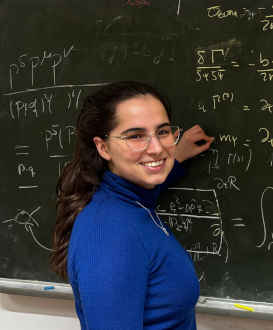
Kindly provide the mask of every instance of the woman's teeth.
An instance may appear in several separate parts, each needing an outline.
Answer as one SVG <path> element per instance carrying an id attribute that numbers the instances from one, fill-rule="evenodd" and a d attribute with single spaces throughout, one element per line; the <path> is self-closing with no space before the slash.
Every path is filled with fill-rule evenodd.
<path id="1" fill-rule="evenodd" d="M 161 161 L 148 162 L 142 163 L 144 166 L 155 167 L 160 166 L 163 162 L 163 160 L 159 160 Z"/>

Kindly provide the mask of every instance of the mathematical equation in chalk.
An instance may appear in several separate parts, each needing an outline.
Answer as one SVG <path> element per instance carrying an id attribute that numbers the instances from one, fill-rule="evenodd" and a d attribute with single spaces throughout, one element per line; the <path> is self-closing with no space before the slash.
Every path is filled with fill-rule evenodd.
<path id="1" fill-rule="evenodd" d="M 226 91 L 217 93 L 211 95 L 208 99 L 203 101 L 199 101 L 197 105 L 197 110 L 205 113 L 209 111 L 213 111 L 218 110 L 224 105 L 236 104 L 236 110 L 240 110 L 246 112 L 250 112 L 257 111 L 261 113 L 264 113 L 272 115 L 273 111 L 273 101 L 272 96 L 266 97 L 258 98 L 256 104 L 248 104 L 240 103 L 238 95 L 233 91 Z"/>
<path id="2" fill-rule="evenodd" d="M 232 219 L 227 219 L 221 210 L 221 201 L 218 200 L 216 190 L 212 189 L 208 189 L 188 188 L 184 187 L 178 188 L 174 187 L 168 189 L 168 199 L 160 202 L 156 209 L 157 213 L 160 217 L 173 231 L 177 237 L 181 241 L 196 263 L 203 261 L 206 256 L 214 256 L 222 258 L 224 263 L 231 262 L 232 256 L 231 246 L 225 236 L 224 228 L 228 225 L 228 220 L 231 220 L 232 228 L 234 235 L 248 235 L 249 228 L 247 219 L 240 216 L 233 216 Z M 262 234 L 257 235 L 257 241 L 252 244 L 258 249 L 264 249 L 266 253 L 271 253 L 273 246 L 273 228 L 270 219 L 270 207 L 272 203 L 273 191 L 273 186 L 266 186 L 262 192 L 256 206 L 260 211 L 260 216 L 257 220 L 257 230 L 262 228 Z M 239 208 L 236 212 L 240 212 Z"/>
<path id="3" fill-rule="evenodd" d="M 214 254 L 219 255 L 223 244 L 223 235 L 221 211 L 215 190 L 211 189 L 174 188 L 168 188 L 168 201 L 163 201 L 156 209 L 157 213 L 163 220 L 167 224 L 173 229 L 183 235 L 186 248 L 188 251 L 193 253 Z"/>
<path id="4" fill-rule="evenodd" d="M 269 146 L 263 149 L 263 153 L 258 152 L 259 158 L 256 157 L 257 153 L 253 146 L 253 142 L 251 139 L 235 136 L 231 134 L 217 134 L 215 145 L 211 147 L 209 151 L 210 155 L 208 162 L 208 175 L 213 176 L 220 171 L 224 169 L 227 170 L 239 170 L 243 173 L 248 172 L 251 168 L 259 166 L 263 164 L 264 168 L 273 168 L 273 161 L 272 138 L 268 129 L 261 129 L 259 130 L 266 136 L 260 140 L 261 146 L 266 144 Z M 222 187 L 240 190 L 238 186 L 238 181 L 235 176 L 230 176 L 227 180 L 223 181 L 227 183 Z M 221 184 L 216 187 L 220 188 Z"/>
<path id="5" fill-rule="evenodd" d="M 246 66 L 252 72 L 256 73 L 259 79 L 264 82 L 269 82 L 273 81 L 273 57 L 269 54 L 265 54 L 260 50 L 251 49 L 248 58 L 251 58 L 247 64 L 237 55 L 232 53 L 231 47 L 225 47 L 227 48 L 203 49 L 196 49 L 194 54 L 195 70 L 196 74 L 195 79 L 196 82 L 222 81 L 228 73 L 239 73 L 242 66 L 245 70 Z M 240 47 L 240 43 L 235 40 L 230 40 L 229 43 L 235 47 Z"/>
<path id="6" fill-rule="evenodd" d="M 69 125 L 53 124 L 44 129 L 40 134 L 40 143 L 42 147 L 39 151 L 39 157 L 35 154 L 35 150 L 29 145 L 18 144 L 14 148 L 16 163 L 16 174 L 18 178 L 18 189 L 35 189 L 40 188 L 39 179 L 46 170 L 49 165 L 48 161 L 50 162 L 54 162 L 56 170 L 52 175 L 57 179 L 57 176 L 60 176 L 62 168 L 68 163 L 71 157 L 71 150 L 75 139 L 76 129 L 74 125 Z M 44 163 L 37 162 L 37 159 L 41 157 L 41 150 L 44 158 Z"/>
<path id="7" fill-rule="evenodd" d="M 58 68 L 66 64 L 66 60 L 70 58 L 75 50 L 74 44 L 66 47 L 59 51 L 49 50 L 43 50 L 40 54 L 32 55 L 28 53 L 24 53 L 18 56 L 14 62 L 9 65 L 9 84 L 10 90 L 16 89 L 17 85 L 17 82 L 24 78 L 25 80 L 25 84 L 32 88 L 37 87 L 41 73 L 42 72 L 43 76 L 45 75 L 44 71 L 47 70 L 48 80 L 52 85 L 56 85 L 57 81 L 57 72 Z"/>
<path id="8" fill-rule="evenodd" d="M 43 92 L 42 95 L 35 95 L 35 91 L 20 93 L 20 95 L 9 96 L 9 115 L 12 120 L 27 120 L 38 119 L 45 116 L 45 115 L 50 116 L 54 115 L 58 110 L 70 111 L 71 109 L 78 110 L 79 106 L 82 89 L 75 86 L 72 88 L 66 88 L 66 86 L 62 86 L 63 91 L 54 91 L 53 93 L 49 93 Z M 56 103 L 60 99 L 64 99 L 64 105 L 62 109 L 58 109 Z M 56 89 L 60 87 L 57 85 Z"/>
<path id="9" fill-rule="evenodd" d="M 124 37 L 119 40 L 108 42 L 102 43 L 100 50 L 100 57 L 103 63 L 111 65 L 120 65 L 125 64 L 130 61 L 141 58 L 143 60 L 147 61 L 153 65 L 157 65 L 161 63 L 172 63 L 177 61 L 176 49 L 177 45 L 177 36 L 175 33 L 167 35 L 141 38 L 141 40 L 137 40 L 134 36 L 132 36 L 128 33 L 126 40 Z M 155 40 L 157 41 L 155 44 Z"/>
<path id="10" fill-rule="evenodd" d="M 226 19 L 231 18 L 242 20 L 243 19 L 249 23 L 254 22 L 258 23 L 262 32 L 273 31 L 273 6 L 270 8 L 264 7 L 260 7 L 253 9 L 243 7 L 238 9 L 233 8 L 231 9 L 225 9 L 220 5 L 216 5 L 207 8 L 207 15 L 209 19 L 216 20 L 222 20 Z"/>

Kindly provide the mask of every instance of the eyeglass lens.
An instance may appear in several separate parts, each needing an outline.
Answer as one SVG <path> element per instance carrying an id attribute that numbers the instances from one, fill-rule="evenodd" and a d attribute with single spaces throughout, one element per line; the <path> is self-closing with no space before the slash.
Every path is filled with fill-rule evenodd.
<path id="1" fill-rule="evenodd" d="M 158 129 L 155 134 L 157 138 L 164 147 L 169 147 L 174 145 L 178 142 L 180 135 L 180 130 L 178 126 L 169 126 Z M 136 133 L 131 133 L 127 135 L 125 141 L 126 141 L 129 148 L 134 150 L 136 151 L 145 150 L 150 142 L 151 138 L 151 136 L 144 132 L 138 132 Z"/>

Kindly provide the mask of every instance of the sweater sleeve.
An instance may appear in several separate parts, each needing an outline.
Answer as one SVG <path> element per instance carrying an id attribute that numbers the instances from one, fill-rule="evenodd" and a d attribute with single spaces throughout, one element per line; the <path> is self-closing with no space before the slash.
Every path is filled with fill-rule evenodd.
<path id="1" fill-rule="evenodd" d="M 144 249 L 137 236 L 136 232 L 126 226 L 122 225 L 118 219 L 110 219 L 105 227 L 105 221 L 102 221 L 103 225 L 98 224 L 87 236 L 83 233 L 83 238 L 81 242 L 76 264 L 77 272 L 77 281 L 78 291 L 82 314 L 80 318 L 82 329 L 87 330 L 126 330 L 131 329 L 138 330 L 143 329 L 143 316 L 148 273 L 148 259 Z"/>

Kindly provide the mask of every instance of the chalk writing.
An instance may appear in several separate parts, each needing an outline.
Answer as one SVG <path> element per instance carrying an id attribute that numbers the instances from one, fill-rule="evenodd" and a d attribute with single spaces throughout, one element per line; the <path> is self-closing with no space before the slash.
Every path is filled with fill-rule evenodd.
<path id="1" fill-rule="evenodd" d="M 232 223 L 233 227 L 239 228 L 243 228 L 247 226 L 246 225 L 243 221 L 245 220 L 242 218 L 239 217 L 231 219 L 233 223 L 233 225 Z"/>
<path id="2" fill-rule="evenodd" d="M 63 127 L 58 124 L 53 124 L 43 132 L 42 133 L 46 147 L 46 150 L 49 151 L 50 144 L 51 145 L 52 145 L 56 148 L 53 150 L 59 149 L 64 150 L 64 145 L 66 144 L 70 145 L 72 142 L 73 138 L 75 135 L 76 130 L 75 126 L 71 125 L 66 125 Z M 53 148 L 52 146 L 51 149 Z"/>
<path id="3" fill-rule="evenodd" d="M 16 155 L 17 156 L 28 156 L 29 154 L 29 148 L 31 147 L 24 145 L 16 145 L 14 149 L 15 149 Z"/>
<path id="4" fill-rule="evenodd" d="M 261 141 L 261 143 L 269 143 L 273 148 L 273 135 L 269 132 L 271 131 L 267 128 L 259 128 L 259 133 L 263 134 L 264 136 Z"/>
<path id="5" fill-rule="evenodd" d="M 31 101 L 24 101 L 21 99 L 16 99 L 18 100 L 11 99 L 9 103 L 9 109 L 10 117 L 14 120 L 27 119 L 31 118 L 37 119 L 42 114 L 50 114 L 50 116 L 53 112 L 53 108 L 52 110 L 53 104 L 52 105 L 53 98 L 53 94 L 47 95 L 49 94 L 44 93 L 41 97 L 33 97 Z"/>
<path id="6" fill-rule="evenodd" d="M 269 212 L 267 215 L 265 211 L 266 203 L 268 204 L 266 205 L 272 205 L 273 191 L 273 186 L 269 186 L 264 189 L 264 190 L 261 195 L 260 204 L 261 215 L 261 219 L 263 231 L 263 240 L 255 245 L 259 248 L 265 246 L 268 251 L 270 251 L 273 243 L 273 229 L 269 227 L 271 223 L 272 225 L 272 213 Z M 268 196 L 271 196 L 271 199 L 268 198 Z"/>
<path id="7" fill-rule="evenodd" d="M 70 161 L 68 160 L 64 160 L 66 161 L 58 161 L 58 175 L 60 178 L 63 168 L 67 165 L 68 165 Z"/>
<path id="8" fill-rule="evenodd" d="M 236 145 L 238 138 L 237 136 L 234 136 L 230 134 L 219 134 L 219 138 L 221 142 L 224 142 L 233 144 L 234 149 L 236 146 Z"/>
<path id="9" fill-rule="evenodd" d="M 216 62 L 222 61 L 225 57 L 226 56 L 225 51 L 224 49 L 217 49 L 207 50 L 197 49 L 196 52 L 196 63 L 197 61 L 196 73 L 197 75 L 195 79 L 196 82 L 204 81 L 209 82 L 207 81 L 212 81 L 223 80 L 226 69 L 224 69 L 222 65 L 216 64 Z"/>
<path id="10" fill-rule="evenodd" d="M 261 109 L 261 111 L 265 111 L 271 114 L 272 114 L 272 110 L 273 106 L 267 99 L 263 98 L 259 100 L 262 104 Z"/>
<path id="11" fill-rule="evenodd" d="M 35 243 L 40 247 L 45 250 L 51 251 L 53 250 L 40 243 L 35 234 L 34 233 L 33 228 L 39 228 L 39 224 L 36 217 L 33 216 L 41 209 L 41 206 L 39 206 L 33 210 L 29 212 L 25 210 L 20 210 L 20 208 L 14 218 L 3 220 L 2 223 L 12 224 L 16 224 L 24 226 L 26 232 L 30 233 Z"/>
<path id="12" fill-rule="evenodd" d="M 137 57 L 142 59 L 149 60 L 151 64 L 157 65 L 163 62 L 176 62 L 176 51 L 177 43 L 176 45 L 177 34 L 168 34 L 162 36 L 156 37 L 157 41 L 157 45 L 154 44 L 154 40 L 145 38 L 144 40 L 135 40 L 130 36 L 129 36 L 131 40 L 125 41 L 118 41 L 107 43 L 101 50 L 101 60 L 106 64 L 113 65 L 122 64 L 122 65 L 133 59 Z"/>
<path id="13" fill-rule="evenodd" d="M 221 111 L 224 105 L 233 104 L 237 109 L 237 105 L 241 111 L 246 112 L 250 112 L 257 111 L 262 112 L 266 114 L 272 115 L 273 111 L 273 105 L 270 97 L 262 97 L 257 99 L 256 103 L 248 104 L 248 105 L 240 103 L 239 96 L 233 91 L 227 91 L 223 92 L 219 92 L 213 95 L 207 100 L 198 101 L 196 106 L 197 110 L 204 113 L 217 110 Z"/>
<path id="14" fill-rule="evenodd" d="M 32 55 L 26 53 L 19 55 L 15 62 L 9 65 L 9 83 L 10 89 L 14 89 L 16 81 L 20 75 L 28 73 L 30 70 L 30 84 L 33 88 L 36 84 L 37 85 L 39 73 L 39 68 L 46 66 L 49 71 L 49 78 L 54 86 L 56 83 L 56 74 L 58 66 L 64 64 L 66 58 L 72 55 L 73 51 L 75 51 L 74 45 L 63 48 L 62 51 L 58 52 L 43 50 L 41 55 L 30 56 Z"/>
<path id="15" fill-rule="evenodd" d="M 232 17 L 232 18 L 239 19 L 247 18 L 248 21 L 254 20 L 257 16 L 260 17 L 266 9 L 267 8 L 258 8 L 254 10 L 247 8 L 232 9 L 228 9 L 224 10 L 221 5 L 215 5 L 217 6 L 212 6 L 207 8 L 207 14 L 209 18 L 213 19 L 219 19 L 221 20 Z"/>
<path id="16" fill-rule="evenodd" d="M 208 173 L 210 176 L 213 175 L 213 171 L 217 171 L 224 167 L 225 168 L 231 167 L 232 168 L 241 168 L 244 173 L 248 171 L 253 161 L 253 151 L 251 145 L 251 140 L 247 139 L 237 147 L 236 146 L 236 150 L 232 151 L 224 150 L 220 150 L 216 148 L 212 148 L 208 151 L 212 154 L 208 164 Z M 229 142 L 232 143 L 232 141 Z"/>
<path id="17" fill-rule="evenodd" d="M 82 89 L 80 89 L 77 91 L 74 89 L 72 89 L 72 91 L 67 93 L 68 99 L 67 111 L 68 109 L 69 111 L 72 107 L 73 100 L 75 102 L 74 105 L 77 110 L 79 106 L 79 103 L 80 97 L 82 93 Z"/>
<path id="18" fill-rule="evenodd" d="M 194 55 L 196 58 L 196 76 L 195 81 L 197 82 L 206 81 L 204 82 L 215 81 L 220 80 L 220 81 L 224 79 L 224 72 L 231 69 L 235 68 L 238 72 L 241 65 L 236 59 L 233 54 L 230 47 L 214 49 L 197 49 Z M 273 80 L 273 65 L 272 67 L 273 60 L 267 56 L 266 56 L 260 51 L 254 51 L 253 48 L 250 52 L 251 58 L 254 57 L 253 61 L 246 63 L 249 68 L 253 68 L 260 78 L 265 82 L 269 82 Z M 258 56 L 254 55 L 258 52 Z"/>
<path id="19" fill-rule="evenodd" d="M 273 15 L 266 15 L 263 20 L 259 21 L 264 24 L 262 26 L 262 31 L 269 31 L 273 30 Z"/>
<path id="20" fill-rule="evenodd" d="M 269 9 L 263 7 L 254 9 L 245 8 L 233 9 L 228 9 L 224 10 L 222 6 L 218 5 L 216 5 L 207 8 L 207 14 L 210 19 L 217 19 L 221 20 L 229 18 L 240 19 L 247 18 L 247 21 L 252 21 L 256 20 L 258 23 L 262 23 L 261 26 L 261 30 L 262 32 L 271 31 L 273 30 L 273 15 L 271 12 L 268 16 L 268 14 L 264 12 Z"/>
<path id="21" fill-rule="evenodd" d="M 33 179 L 36 175 L 36 172 L 34 170 L 32 166 L 27 166 L 23 163 L 20 163 L 17 168 L 18 174 L 20 176 L 24 174 L 29 174 Z"/>
<path id="22" fill-rule="evenodd" d="M 108 82 L 98 82 L 100 83 L 95 83 L 77 84 L 66 84 L 60 85 L 48 86 L 37 88 L 30 88 L 23 90 L 16 91 L 10 92 L 6 92 L 1 95 L 5 96 L 10 96 L 20 94 L 31 93 L 45 90 L 56 89 L 70 88 L 77 87 L 93 87 L 104 86 L 110 83 Z"/>
<path id="23" fill-rule="evenodd" d="M 220 190 L 227 189 L 225 190 L 230 190 L 234 189 L 240 191 L 240 189 L 237 184 L 237 178 L 234 176 L 229 176 L 225 179 L 219 177 L 215 177 L 214 180 L 218 182 L 217 183 L 216 187 Z"/>
<path id="24" fill-rule="evenodd" d="M 200 68 L 196 71 L 197 76 L 195 80 L 197 82 L 203 81 L 207 82 L 212 81 L 219 81 L 223 80 L 224 76 L 223 72 L 227 70 L 223 69 L 213 70 L 212 71 L 206 72 L 201 72 L 200 69 L 202 68 L 198 67 Z M 205 69 L 207 68 L 203 68 L 201 69 Z M 211 69 L 210 67 L 209 69 Z"/>
<path id="25" fill-rule="evenodd" d="M 179 16 L 181 12 L 181 0 L 178 0 L 177 14 L 177 16 Z"/>
<path id="26" fill-rule="evenodd" d="M 273 63 L 272 59 L 270 59 L 266 57 L 265 58 L 261 51 L 259 54 L 259 64 L 260 64 L 262 68 L 257 70 L 258 73 L 264 82 L 271 81 L 272 81 L 273 77 L 273 68 L 272 63 Z"/>
<path id="27" fill-rule="evenodd" d="M 167 224 L 177 232 L 180 232 L 180 234 L 187 235 L 187 240 L 188 242 L 186 247 L 188 252 L 209 255 L 219 255 L 222 247 L 223 237 L 222 223 L 221 214 L 218 201 L 215 190 L 209 189 L 199 189 L 187 188 L 168 188 L 169 195 L 168 202 L 164 202 L 157 207 L 157 212 L 166 224 Z M 199 258 L 199 256 L 194 257 Z"/>
<path id="28" fill-rule="evenodd" d="M 232 9 L 224 11 L 220 8 L 222 7 L 218 5 L 216 6 L 214 6 L 207 8 L 208 16 L 210 18 L 216 18 L 214 17 L 221 19 L 226 18 L 230 16 L 232 16 L 238 18 L 239 16 L 237 10 L 232 10 Z"/>
<path id="29" fill-rule="evenodd" d="M 212 97 L 213 105 L 213 109 L 216 109 L 217 105 L 221 105 L 220 104 L 227 101 L 231 103 L 234 101 L 234 93 L 232 92 L 223 92 L 225 93 L 217 94 L 213 95 Z"/>

